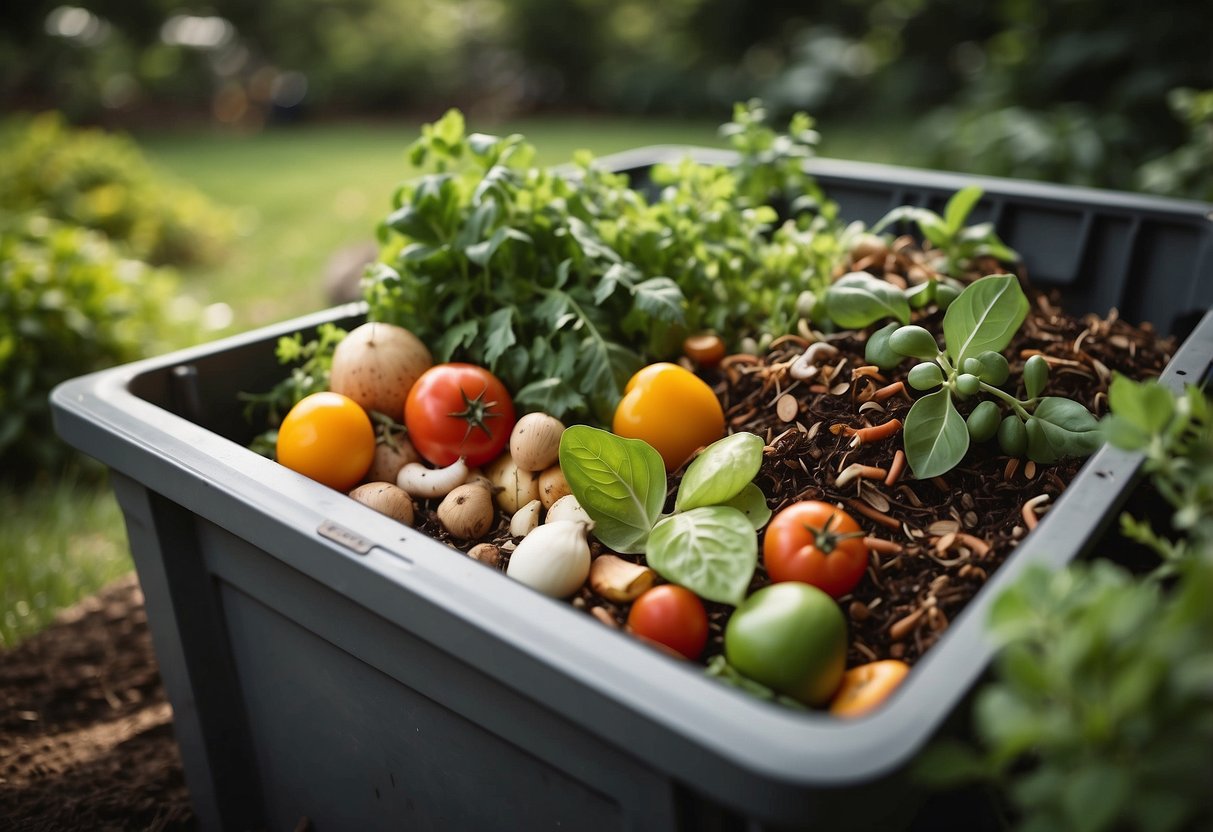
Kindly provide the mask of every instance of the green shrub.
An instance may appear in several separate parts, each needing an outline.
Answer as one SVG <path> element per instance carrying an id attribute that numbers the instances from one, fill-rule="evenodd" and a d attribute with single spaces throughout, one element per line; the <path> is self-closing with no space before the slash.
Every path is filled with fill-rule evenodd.
<path id="1" fill-rule="evenodd" d="M 0 205 L 13 212 L 31 212 L 99 231 L 125 246 L 132 257 L 159 264 L 183 265 L 217 260 L 234 232 L 231 218 L 193 188 L 177 183 L 151 166 L 131 139 L 95 129 L 75 129 L 67 126 L 59 113 L 46 113 L 36 117 L 13 119 L 0 130 Z"/>
<path id="2" fill-rule="evenodd" d="M 1179 88 L 1168 93 L 1168 101 L 1174 114 L 1188 128 L 1188 138 L 1184 143 L 1169 153 L 1144 165 L 1138 174 L 1138 185 L 1142 190 L 1173 196 L 1213 201 L 1213 103 L 1213 88 L 1201 91 L 1188 88 Z"/>
<path id="3" fill-rule="evenodd" d="M 0 215 L 0 479 L 24 478 L 39 468 L 56 470 L 71 457 L 69 449 L 57 439 L 51 426 L 48 396 L 54 385 L 69 378 L 132 360 L 169 345 L 169 334 L 181 339 L 182 321 L 170 321 L 166 312 L 178 286 L 174 274 L 119 255 L 101 234 L 41 218 Z"/>

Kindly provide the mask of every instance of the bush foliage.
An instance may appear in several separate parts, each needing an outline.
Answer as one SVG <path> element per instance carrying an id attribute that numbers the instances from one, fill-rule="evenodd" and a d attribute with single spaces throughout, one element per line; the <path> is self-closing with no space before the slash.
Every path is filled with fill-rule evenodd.
<path id="1" fill-rule="evenodd" d="M 233 233 L 232 219 L 197 190 L 169 179 L 148 162 L 134 142 L 122 136 L 96 129 L 73 129 L 57 113 L 47 113 L 36 117 L 13 119 L 0 130 L 0 204 L 8 211 L 35 213 L 102 232 L 132 257 L 158 264 L 184 265 L 217 260 Z"/>
<path id="2" fill-rule="evenodd" d="M 55 385 L 67 379 L 137 358 L 168 344 L 171 325 L 173 338 L 179 338 L 181 322 L 168 320 L 166 309 L 178 286 L 172 273 L 123 256 L 99 233 L 43 218 L 0 216 L 0 478 L 18 481 L 40 469 L 58 470 L 70 458 L 69 448 L 57 439 L 51 426 L 48 396 Z"/>

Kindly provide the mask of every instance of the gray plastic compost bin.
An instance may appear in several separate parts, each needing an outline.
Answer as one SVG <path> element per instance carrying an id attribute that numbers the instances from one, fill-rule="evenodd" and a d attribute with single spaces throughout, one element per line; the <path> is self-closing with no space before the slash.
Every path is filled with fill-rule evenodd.
<path id="1" fill-rule="evenodd" d="M 273 355 L 277 338 L 330 321 L 350 327 L 361 319 L 362 307 L 351 305 L 64 383 L 52 394 L 56 425 L 63 439 L 109 466 L 125 519 L 200 828 L 293 830 L 306 817 L 314 830 L 747 830 L 903 827 L 920 803 L 906 766 L 954 712 L 992 657 L 983 625 L 992 598 L 1031 563 L 1063 564 L 1096 540 L 1133 483 L 1139 457 L 1105 448 L 1091 458 L 1056 505 L 920 663 L 887 706 L 850 723 L 761 702 L 633 640 L 333 491 L 245 449 L 254 429 L 243 421 L 237 393 L 269 389 L 283 374 Z M 975 217 L 995 221 L 1002 237 L 1023 255 L 1032 280 L 1061 288 L 1071 312 L 1105 312 L 1115 305 L 1130 319 L 1154 321 L 1161 331 L 1188 331 L 1213 303 L 1213 227 L 1211 205 L 819 159 L 810 168 L 846 218 L 873 222 L 897 204 L 941 206 L 958 188 L 976 181 L 986 190 Z M 1213 315 L 1187 339 L 1165 376 L 1174 385 L 1204 378 L 1213 355 Z M 686 156 L 686 148 L 649 148 L 606 158 L 603 164 L 631 172 L 641 188 L 649 165 Z M 693 151 L 704 160 L 729 162 L 729 153 Z"/>

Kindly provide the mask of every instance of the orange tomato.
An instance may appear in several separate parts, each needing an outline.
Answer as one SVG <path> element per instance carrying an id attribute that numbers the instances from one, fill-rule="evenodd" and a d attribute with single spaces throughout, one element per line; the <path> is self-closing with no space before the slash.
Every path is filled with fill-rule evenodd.
<path id="1" fill-rule="evenodd" d="M 847 718 L 857 717 L 869 713 L 888 698 L 899 685 L 909 672 L 909 667 L 905 662 L 889 659 L 860 665 L 845 671 L 841 685 L 831 700 L 829 709 L 832 715 Z"/>
<path id="2" fill-rule="evenodd" d="M 671 363 L 656 363 L 641 369 L 627 383 L 624 395 L 614 413 L 613 432 L 620 436 L 643 440 L 655 448 L 661 456 L 668 472 L 678 468 L 698 449 L 722 438 L 726 432 L 722 406 L 710 387 L 690 371 Z"/>
<path id="3" fill-rule="evenodd" d="M 321 392 L 305 397 L 292 408 L 283 421 L 278 433 L 276 455 L 279 463 L 334 489 L 346 491 L 359 483 L 371 465 L 375 450 L 375 434 L 370 418 L 362 407 L 346 396 L 332 392 Z"/>

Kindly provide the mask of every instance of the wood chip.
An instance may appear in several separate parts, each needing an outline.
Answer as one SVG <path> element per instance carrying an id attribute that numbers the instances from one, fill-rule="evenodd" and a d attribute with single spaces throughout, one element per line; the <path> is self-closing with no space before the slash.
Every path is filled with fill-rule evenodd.
<path id="1" fill-rule="evenodd" d="M 795 397 L 789 394 L 785 393 L 776 400 L 776 413 L 778 417 L 782 422 L 787 423 L 792 422 L 798 414 L 799 408 L 799 404 Z"/>
<path id="2" fill-rule="evenodd" d="M 889 500 L 879 491 L 869 486 L 862 489 L 860 498 L 873 508 L 881 512 L 887 513 L 891 506 Z"/>
<path id="3" fill-rule="evenodd" d="M 603 624 L 613 629 L 618 629 L 619 625 L 615 617 L 603 607 L 597 606 L 590 610 L 591 614 Z"/>
<path id="4" fill-rule="evenodd" d="M 940 537 L 949 534 L 953 534 L 960 531 L 960 524 L 954 520 L 938 520 L 928 525 L 927 532 L 934 537 Z"/>

